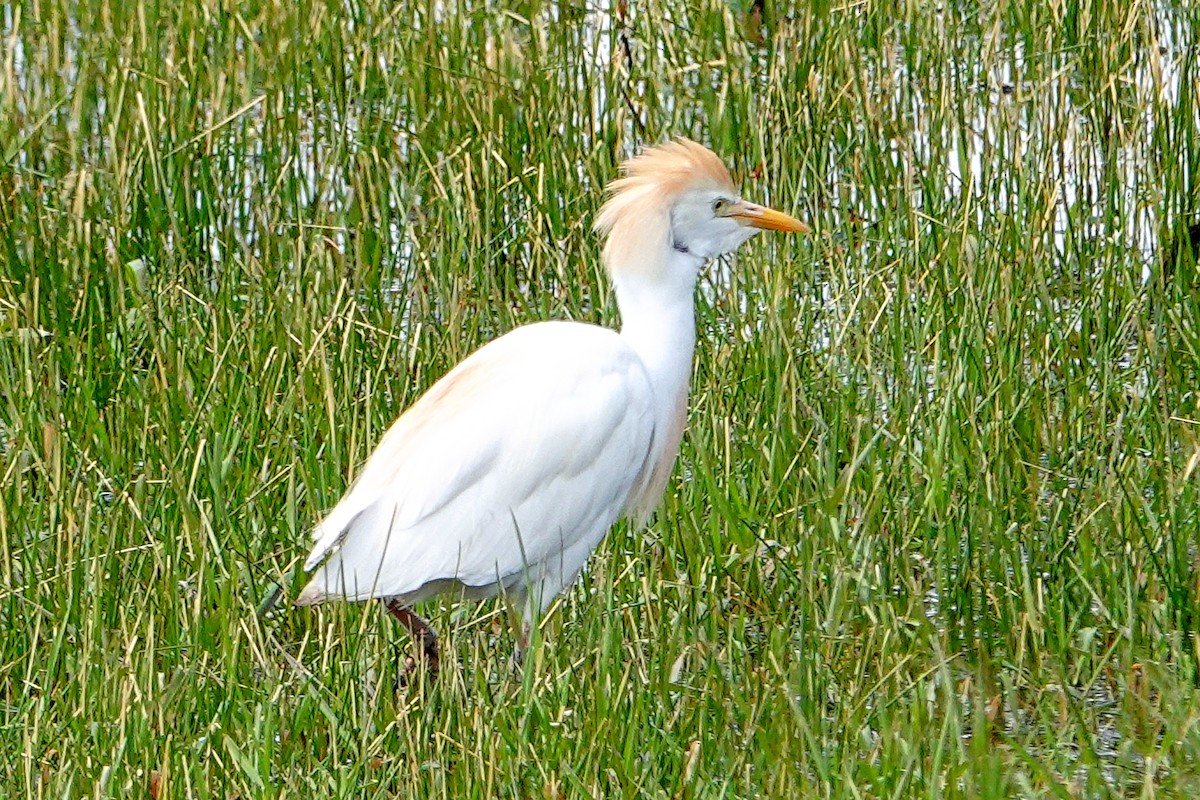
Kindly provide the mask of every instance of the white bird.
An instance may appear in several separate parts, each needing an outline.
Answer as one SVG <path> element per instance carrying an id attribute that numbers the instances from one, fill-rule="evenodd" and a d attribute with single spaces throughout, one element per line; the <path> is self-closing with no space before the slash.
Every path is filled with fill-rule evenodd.
<path id="1" fill-rule="evenodd" d="M 620 332 L 590 324 L 558 321 L 525 325 L 483 346 L 444 376 L 391 426 L 347 493 L 312 532 L 316 542 L 304 566 L 316 572 L 295 603 L 310 606 L 332 599 L 382 601 L 423 646 L 430 671 L 437 670 L 436 634 L 410 605 L 444 591 L 480 598 L 503 592 L 523 611 L 519 645 L 527 646 L 531 623 L 573 581 L 613 523 L 622 515 L 644 525 L 659 502 L 675 462 L 684 427 L 695 337 L 693 293 L 699 272 L 707 260 L 734 250 L 761 229 L 806 233 L 809 228 L 789 215 L 741 200 L 720 158 L 698 143 L 683 138 L 648 149 L 623 164 L 623 177 L 612 183 L 594 228 L 604 236 L 603 262 L 613 282 L 623 324 Z"/>

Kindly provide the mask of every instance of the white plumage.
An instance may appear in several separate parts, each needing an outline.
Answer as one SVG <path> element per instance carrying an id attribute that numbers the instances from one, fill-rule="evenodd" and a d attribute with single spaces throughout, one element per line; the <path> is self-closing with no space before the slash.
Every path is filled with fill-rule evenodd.
<path id="1" fill-rule="evenodd" d="M 530 620 L 570 584 L 611 525 L 624 513 L 640 523 L 653 513 L 669 477 L 683 431 L 694 338 L 693 294 L 697 274 L 706 259 L 732 250 L 760 229 L 805 231 L 803 224 L 783 214 L 740 200 L 718 157 L 700 145 L 683 139 L 650 149 L 627 163 L 598 218 L 597 229 L 608 236 L 603 256 L 615 287 L 623 322 L 621 333 L 582 323 L 548 322 L 523 326 L 479 349 L 447 374 L 392 425 L 345 496 L 314 530 L 316 543 L 304 566 L 316 572 L 295 603 L 306 606 L 332 599 L 387 601 L 388 609 L 425 642 L 427 656 L 436 668 L 435 634 L 407 606 L 440 591 L 455 590 L 476 598 L 504 591 L 524 608 L 524 644 Z"/>
<path id="2" fill-rule="evenodd" d="M 522 327 L 484 346 L 444 377 L 389 429 L 348 494 L 316 529 L 318 542 L 304 567 L 320 567 L 298 602 L 304 605 L 334 596 L 356 601 L 377 597 L 400 598 L 407 604 L 423 598 L 431 582 L 457 582 L 470 594 L 482 597 L 503 586 L 520 596 L 528 584 L 541 589 L 541 607 L 567 585 L 615 519 L 638 480 L 646 480 L 654 430 L 654 393 L 642 362 L 615 331 L 579 323 L 548 322 Z"/>

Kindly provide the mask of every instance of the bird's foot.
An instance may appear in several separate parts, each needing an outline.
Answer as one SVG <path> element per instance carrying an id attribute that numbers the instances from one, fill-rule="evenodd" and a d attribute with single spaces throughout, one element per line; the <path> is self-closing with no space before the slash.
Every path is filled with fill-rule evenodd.
<path id="1" fill-rule="evenodd" d="M 405 656 L 395 683 L 397 689 L 405 689 L 420 682 L 423 673 L 430 680 L 437 678 L 437 668 L 424 669 L 425 665 L 424 661 L 410 654 Z"/>
<path id="2" fill-rule="evenodd" d="M 397 687 L 407 687 L 416 681 L 416 676 L 423 670 L 431 681 L 437 677 L 440 666 L 440 654 L 437 635 L 428 622 L 406 606 L 394 600 L 385 601 L 385 607 L 389 614 L 401 622 L 421 648 L 420 656 L 407 655 L 404 659 L 403 668 L 397 680 Z"/>

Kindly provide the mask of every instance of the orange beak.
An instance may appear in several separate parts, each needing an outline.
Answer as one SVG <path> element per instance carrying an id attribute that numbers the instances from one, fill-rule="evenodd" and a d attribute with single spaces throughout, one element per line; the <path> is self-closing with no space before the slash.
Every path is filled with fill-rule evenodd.
<path id="1" fill-rule="evenodd" d="M 744 225 L 760 229 L 797 233 L 807 233 L 811 230 L 809 226 L 785 213 L 767 207 L 741 201 L 731 208 L 727 215 Z"/>

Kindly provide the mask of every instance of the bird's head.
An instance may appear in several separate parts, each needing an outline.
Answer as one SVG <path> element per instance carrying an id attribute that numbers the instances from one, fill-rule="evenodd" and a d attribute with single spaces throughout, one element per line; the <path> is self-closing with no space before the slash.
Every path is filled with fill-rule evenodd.
<path id="1" fill-rule="evenodd" d="M 604 262 L 615 280 L 636 274 L 657 278 L 674 263 L 690 261 L 693 272 L 703 260 L 730 252 L 761 230 L 807 232 L 809 227 L 788 215 L 741 199 L 723 163 L 712 151 L 691 140 L 682 138 L 649 148 L 622 165 L 623 176 L 609 184 L 609 198 L 597 216 L 596 230 L 607 237 L 604 249 Z"/>

